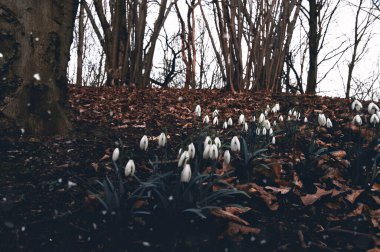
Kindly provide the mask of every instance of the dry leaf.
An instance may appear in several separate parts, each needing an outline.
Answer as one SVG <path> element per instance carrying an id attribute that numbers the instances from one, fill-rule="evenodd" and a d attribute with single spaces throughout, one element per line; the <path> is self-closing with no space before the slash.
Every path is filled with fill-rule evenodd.
<path id="1" fill-rule="evenodd" d="M 228 226 L 226 231 L 221 235 L 217 238 L 221 239 L 228 238 L 236 242 L 242 241 L 244 239 L 243 236 L 243 235 L 254 234 L 256 235 L 260 233 L 261 230 L 260 229 L 235 223 L 231 222 L 230 222 Z"/>
<path id="2" fill-rule="evenodd" d="M 360 195 L 364 190 L 365 189 L 362 189 L 358 190 L 352 190 L 352 193 L 347 195 L 346 198 L 347 200 L 353 204 Z"/>
<path id="3" fill-rule="evenodd" d="M 211 211 L 212 214 L 217 217 L 231 221 L 246 225 L 248 225 L 250 224 L 246 221 L 237 216 L 233 213 L 229 212 L 229 211 L 218 208 Z"/>
<path id="4" fill-rule="evenodd" d="M 283 188 L 279 188 L 270 186 L 266 186 L 265 189 L 268 189 L 273 191 L 277 193 L 278 192 L 280 192 L 282 194 L 286 194 L 292 189 L 288 187 Z"/>
<path id="5" fill-rule="evenodd" d="M 301 199 L 304 205 L 306 206 L 308 205 L 312 205 L 314 203 L 323 196 L 331 194 L 332 192 L 331 190 L 327 191 L 318 187 L 317 188 L 317 192 L 314 194 L 308 194 L 304 196 L 301 196 Z"/>

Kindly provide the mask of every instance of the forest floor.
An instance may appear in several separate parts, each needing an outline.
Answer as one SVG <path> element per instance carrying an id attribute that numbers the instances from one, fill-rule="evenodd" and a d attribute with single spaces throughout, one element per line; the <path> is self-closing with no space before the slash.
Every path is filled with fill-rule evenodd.
<path id="1" fill-rule="evenodd" d="M 350 100 L 325 97 L 299 96 L 281 94 L 245 93 L 233 95 L 219 90 L 150 89 L 145 90 L 122 88 L 83 88 L 71 87 L 68 100 L 72 129 L 68 135 L 52 137 L 29 137 L 26 131 L 22 136 L 19 128 L 11 127 L 0 132 L 0 251 L 170 251 L 270 251 L 380 251 L 380 186 L 369 170 L 373 160 L 366 160 L 379 154 L 378 145 L 373 146 L 369 144 L 379 132 L 371 127 L 356 127 L 350 124 L 354 115 L 350 108 Z M 157 136 L 164 131 L 168 133 L 168 157 L 175 162 L 181 141 L 191 134 L 196 133 L 200 124 L 195 121 L 194 110 L 198 103 L 202 108 L 202 115 L 211 115 L 214 109 L 220 109 L 219 128 L 226 118 L 232 117 L 235 123 L 242 112 L 250 123 L 253 115 L 258 116 L 269 103 L 272 107 L 277 101 L 281 106 L 280 112 L 286 119 L 289 109 L 295 108 L 308 118 L 310 124 L 301 125 L 293 138 L 289 139 L 283 134 L 276 138 L 276 144 L 269 147 L 270 157 L 262 160 L 268 169 L 255 168 L 247 182 L 238 181 L 233 175 L 227 181 L 230 185 L 246 192 L 251 198 L 244 201 L 245 209 L 226 208 L 221 212 L 210 215 L 206 221 L 193 228 L 189 225 L 189 233 L 176 243 L 169 244 L 158 238 L 160 234 L 138 217 L 120 231 L 114 222 L 111 227 L 101 205 L 91 192 L 105 176 L 114 174 L 111 155 L 118 142 L 124 152 L 135 153 L 136 175 L 142 180 L 148 178 L 152 171 L 146 156 L 159 152 L 156 141 L 149 141 L 148 153 L 139 152 L 139 143 L 142 135 Z M 305 154 L 313 138 L 319 149 L 326 148 L 333 151 L 304 166 Z M 332 129 L 315 126 L 318 114 L 322 112 L 332 119 L 334 125 Z M 360 164 L 362 169 L 353 171 L 352 167 Z M 131 187 L 136 187 L 138 183 L 131 181 Z M 120 164 L 127 160 L 121 157 Z"/>

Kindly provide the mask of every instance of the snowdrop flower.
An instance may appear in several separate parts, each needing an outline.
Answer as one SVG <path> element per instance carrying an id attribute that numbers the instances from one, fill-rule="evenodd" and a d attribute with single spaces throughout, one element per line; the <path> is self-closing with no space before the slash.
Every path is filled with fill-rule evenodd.
<path id="1" fill-rule="evenodd" d="M 112 161 L 115 162 L 118 160 L 120 153 L 119 148 L 115 148 L 112 155 Z"/>
<path id="2" fill-rule="evenodd" d="M 163 147 L 165 146 L 167 142 L 167 138 L 165 134 L 165 133 L 162 132 L 159 137 L 158 142 L 159 147 Z"/>
<path id="3" fill-rule="evenodd" d="M 0 54 L 0 58 L 3 58 L 3 54 L 1 52 Z"/>
<path id="4" fill-rule="evenodd" d="M 275 104 L 276 112 L 280 111 L 280 107 L 279 103 L 277 103 Z"/>
<path id="5" fill-rule="evenodd" d="M 133 160 L 132 159 L 128 161 L 125 167 L 124 173 L 126 177 L 131 176 L 129 175 L 133 176 L 135 172 L 135 164 Z"/>
<path id="6" fill-rule="evenodd" d="M 239 117 L 238 121 L 238 125 L 242 125 L 245 121 L 245 117 L 244 114 L 241 114 Z"/>
<path id="7" fill-rule="evenodd" d="M 209 120 L 209 116 L 207 114 L 203 119 L 203 123 L 208 124 L 210 119 Z"/>
<path id="8" fill-rule="evenodd" d="M 272 138 L 272 144 L 274 145 L 276 143 L 276 139 L 274 135 Z"/>
<path id="9" fill-rule="evenodd" d="M 277 124 L 276 119 L 275 121 L 274 119 L 273 126 L 276 126 Z"/>
<path id="10" fill-rule="evenodd" d="M 191 168 L 189 164 L 186 164 L 183 169 L 181 173 L 180 181 L 186 183 L 188 183 L 190 181 L 192 172 L 191 173 Z"/>
<path id="11" fill-rule="evenodd" d="M 379 108 L 375 103 L 371 102 L 368 106 L 368 112 L 371 114 L 375 114 L 378 110 L 379 112 Z"/>
<path id="12" fill-rule="evenodd" d="M 264 129 L 265 127 L 268 131 L 271 127 L 271 125 L 269 120 L 265 120 L 263 123 Z"/>
<path id="13" fill-rule="evenodd" d="M 231 151 L 235 152 L 239 152 L 240 150 L 240 142 L 237 136 L 234 136 L 231 141 Z"/>
<path id="14" fill-rule="evenodd" d="M 218 125 L 218 117 L 214 117 L 213 121 L 213 125 Z"/>
<path id="15" fill-rule="evenodd" d="M 144 151 L 146 151 L 148 147 L 148 137 L 145 135 L 141 138 L 140 143 L 140 149 Z"/>
<path id="16" fill-rule="evenodd" d="M 25 133 L 25 129 L 23 128 L 21 128 L 20 131 L 21 131 L 21 135 L 23 135 Z"/>
<path id="17" fill-rule="evenodd" d="M 299 113 L 295 110 L 294 109 L 293 116 L 293 117 L 297 118 L 298 114 Z"/>
<path id="18" fill-rule="evenodd" d="M 228 121 L 228 126 L 232 126 L 233 124 L 232 118 L 229 118 Z"/>
<path id="19" fill-rule="evenodd" d="M 259 117 L 258 122 L 260 124 L 265 120 L 265 116 L 262 112 Z"/>
<path id="20" fill-rule="evenodd" d="M 221 145 L 221 141 L 219 137 L 215 137 L 214 142 L 218 149 L 219 148 L 220 148 L 222 144 Z"/>
<path id="21" fill-rule="evenodd" d="M 254 115 L 253 117 L 253 122 L 255 122 L 256 121 L 256 117 Z"/>
<path id="22" fill-rule="evenodd" d="M 226 121 L 223 123 L 223 129 L 227 129 L 228 125 Z"/>
<path id="23" fill-rule="evenodd" d="M 70 189 L 72 187 L 77 186 L 77 183 L 73 182 L 69 180 L 68 181 L 68 188 Z"/>
<path id="24" fill-rule="evenodd" d="M 245 122 L 243 126 L 243 129 L 246 133 L 248 130 L 248 124 Z"/>
<path id="25" fill-rule="evenodd" d="M 203 155 L 203 159 L 208 159 L 210 158 L 209 154 L 210 156 L 210 152 L 211 144 L 207 144 L 204 149 Z"/>
<path id="26" fill-rule="evenodd" d="M 373 114 L 370 119 L 370 123 L 374 124 L 375 125 L 380 122 L 378 115 L 377 114 Z"/>
<path id="27" fill-rule="evenodd" d="M 356 115 L 353 119 L 353 123 L 354 123 L 360 126 L 362 125 L 362 120 L 360 116 L 361 115 Z"/>
<path id="28" fill-rule="evenodd" d="M 291 116 L 288 116 L 287 119 L 287 121 L 291 121 Z"/>
<path id="29" fill-rule="evenodd" d="M 192 143 L 188 145 L 188 152 L 191 159 L 193 159 L 195 156 L 195 147 L 193 143 Z"/>
<path id="30" fill-rule="evenodd" d="M 258 135 L 259 136 L 261 132 L 260 128 L 258 126 L 256 129 L 256 135 Z"/>
<path id="31" fill-rule="evenodd" d="M 283 116 L 281 114 L 279 117 L 279 121 L 282 122 L 284 121 Z"/>
<path id="32" fill-rule="evenodd" d="M 360 111 L 361 110 L 363 106 L 362 107 L 362 103 L 355 99 L 352 103 L 351 106 L 352 110 Z"/>
<path id="33" fill-rule="evenodd" d="M 270 107 L 268 103 L 265 110 L 267 111 L 270 111 Z"/>
<path id="34" fill-rule="evenodd" d="M 185 165 L 186 164 L 190 157 L 190 155 L 188 151 L 184 151 L 181 155 L 178 162 L 178 167 L 181 167 Z"/>
<path id="35" fill-rule="evenodd" d="M 215 109 L 213 113 L 213 116 L 214 118 L 218 116 L 219 114 L 219 110 Z"/>
<path id="36" fill-rule="evenodd" d="M 265 117 L 266 116 L 268 116 L 268 111 L 266 109 L 264 112 Z"/>
<path id="37" fill-rule="evenodd" d="M 38 81 L 42 80 L 41 79 L 41 78 L 39 73 L 37 73 L 33 75 L 33 78 Z"/>
<path id="38" fill-rule="evenodd" d="M 308 120 L 306 116 L 304 119 L 304 123 L 308 123 Z"/>
<path id="39" fill-rule="evenodd" d="M 209 156 L 211 160 L 216 160 L 218 157 L 218 149 L 216 144 L 212 144 L 214 145 L 211 145 L 209 152 Z"/>
<path id="40" fill-rule="evenodd" d="M 269 130 L 269 135 L 272 136 L 273 134 L 273 129 L 271 127 Z"/>
<path id="41" fill-rule="evenodd" d="M 324 114 L 319 114 L 318 117 L 318 122 L 320 126 L 325 126 L 326 124 L 326 118 Z"/>
<path id="42" fill-rule="evenodd" d="M 265 127 L 262 129 L 262 134 L 265 135 L 266 135 L 267 131 Z"/>
<path id="43" fill-rule="evenodd" d="M 229 164 L 231 159 L 231 156 L 229 150 L 226 150 L 224 153 L 224 158 L 223 156 L 224 162 L 225 164 Z"/>
<path id="44" fill-rule="evenodd" d="M 288 113 L 288 116 L 292 116 L 293 112 L 293 109 L 290 109 Z"/>
<path id="45" fill-rule="evenodd" d="M 326 123 L 326 127 L 328 128 L 332 128 L 333 126 L 332 122 L 331 122 L 330 118 L 327 118 Z"/>
<path id="46" fill-rule="evenodd" d="M 212 143 L 211 137 L 210 136 L 206 136 L 204 143 L 204 147 L 205 149 L 207 144 L 208 145 Z"/>
<path id="47" fill-rule="evenodd" d="M 196 116 L 200 117 L 201 115 L 201 109 L 200 105 L 197 105 L 195 109 L 195 112 Z"/>

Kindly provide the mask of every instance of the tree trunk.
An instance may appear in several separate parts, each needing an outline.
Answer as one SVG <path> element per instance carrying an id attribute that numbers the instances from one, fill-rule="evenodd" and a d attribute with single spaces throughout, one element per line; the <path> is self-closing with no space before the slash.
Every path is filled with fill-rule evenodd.
<path id="1" fill-rule="evenodd" d="M 82 0 L 80 6 L 79 18 L 78 33 L 78 39 L 77 58 L 77 68 L 76 81 L 76 85 L 81 86 L 82 86 L 82 81 L 83 63 L 83 59 L 84 39 L 84 0 Z"/>
<path id="2" fill-rule="evenodd" d="M 309 0 L 309 9 L 310 7 L 309 14 L 309 67 L 307 80 L 307 84 L 306 93 L 309 94 L 316 94 L 317 79 L 318 57 L 318 48 L 319 44 L 318 39 L 318 28 L 317 23 L 318 13 L 316 0 Z"/>
<path id="3" fill-rule="evenodd" d="M 13 81 L 17 82 L 19 86 L 15 94 L 1 109 L 6 116 L 14 120 L 30 134 L 48 135 L 66 132 L 70 126 L 62 107 L 67 91 L 67 79 L 66 74 L 69 57 L 70 46 L 73 38 L 73 30 L 76 13 L 79 4 L 78 0 L 63 1 L 43 0 L 2 0 L 0 4 L 0 25 L 3 31 L 2 36 L 6 35 L 15 53 L 8 58 L 9 66 L 13 75 Z"/>

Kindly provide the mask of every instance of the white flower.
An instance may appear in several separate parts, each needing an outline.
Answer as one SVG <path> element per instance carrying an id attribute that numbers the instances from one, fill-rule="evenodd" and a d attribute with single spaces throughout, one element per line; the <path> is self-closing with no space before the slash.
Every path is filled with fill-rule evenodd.
<path id="1" fill-rule="evenodd" d="M 256 135 L 258 135 L 258 137 L 261 133 L 261 131 L 259 127 L 257 127 L 256 130 Z"/>
<path id="2" fill-rule="evenodd" d="M 261 124 L 265 119 L 265 115 L 262 113 L 261 113 L 258 119 L 258 123 Z"/>
<path id="3" fill-rule="evenodd" d="M 254 115 L 253 117 L 253 122 L 255 122 L 256 121 L 256 117 Z"/>
<path id="4" fill-rule="evenodd" d="M 188 151 L 184 151 L 181 155 L 178 162 L 178 167 L 180 167 L 186 164 L 190 157 L 189 153 Z"/>
<path id="5" fill-rule="evenodd" d="M 273 129 L 271 127 L 269 130 L 269 135 L 272 136 L 273 134 Z"/>
<path id="6" fill-rule="evenodd" d="M 243 126 L 243 129 L 246 133 L 248 130 L 248 124 L 245 122 Z"/>
<path id="7" fill-rule="evenodd" d="M 69 180 L 68 181 L 68 188 L 70 189 L 72 187 L 77 186 L 77 183 L 73 182 Z"/>
<path id="8" fill-rule="evenodd" d="M 215 137 L 214 142 L 218 149 L 219 148 L 220 148 L 222 144 L 221 145 L 221 141 L 219 137 Z"/>
<path id="9" fill-rule="evenodd" d="M 144 151 L 146 151 L 148 147 L 148 137 L 145 135 L 141 138 L 140 143 L 140 149 Z"/>
<path id="10" fill-rule="evenodd" d="M 231 151 L 235 152 L 239 152 L 240 150 L 240 142 L 237 136 L 234 136 L 231 141 Z"/>
<path id="11" fill-rule="evenodd" d="M 228 121 L 228 126 L 232 126 L 233 124 L 232 118 L 229 118 Z"/>
<path id="12" fill-rule="evenodd" d="M 218 125 L 218 117 L 214 117 L 213 121 L 213 125 Z"/>
<path id="13" fill-rule="evenodd" d="M 264 112 L 265 117 L 266 116 L 268 116 L 268 111 L 266 109 Z"/>
<path id="14" fill-rule="evenodd" d="M 213 113 L 213 117 L 217 117 L 219 114 L 219 110 L 215 109 Z"/>
<path id="15" fill-rule="evenodd" d="M 206 145 L 208 145 L 212 143 L 211 137 L 210 136 L 206 136 L 204 143 L 204 147 L 205 149 Z"/>
<path id="16" fill-rule="evenodd" d="M 287 121 L 291 121 L 291 117 L 289 115 L 287 118 Z"/>
<path id="17" fill-rule="evenodd" d="M 273 126 L 276 126 L 277 124 L 276 120 L 273 121 Z"/>
<path id="18" fill-rule="evenodd" d="M 182 153 L 182 152 L 183 151 L 181 147 L 178 152 L 178 157 L 177 155 L 178 159 Z"/>
<path id="19" fill-rule="evenodd" d="M 304 119 L 304 123 L 308 123 L 308 120 L 306 116 Z"/>
<path id="20" fill-rule="evenodd" d="M 180 181 L 186 183 L 190 181 L 192 172 L 191 173 L 191 168 L 189 164 L 186 164 L 183 169 L 181 173 Z"/>
<path id="21" fill-rule="evenodd" d="M 361 110 L 363 106 L 362 107 L 362 103 L 357 100 L 354 100 L 351 105 L 352 110 L 360 111 Z"/>
<path id="22" fill-rule="evenodd" d="M 361 115 L 356 115 L 353 119 L 353 123 L 355 123 L 360 126 L 361 124 L 362 126 L 362 120 L 360 116 Z"/>
<path id="23" fill-rule="evenodd" d="M 324 114 L 319 114 L 318 117 L 318 122 L 320 126 L 325 126 L 326 124 L 326 118 Z"/>
<path id="24" fill-rule="evenodd" d="M 276 102 L 275 107 L 278 113 L 279 110 L 280 112 L 280 106 L 278 102 L 277 104 Z"/>
<path id="25" fill-rule="evenodd" d="M 195 156 L 195 147 L 193 143 L 192 143 L 188 145 L 188 152 L 191 159 L 193 159 Z"/>
<path id="26" fill-rule="evenodd" d="M 293 117 L 297 118 L 298 114 L 299 113 L 295 110 L 294 109 L 293 116 Z"/>
<path id="27" fill-rule="evenodd" d="M 379 123 L 380 119 L 379 121 L 379 118 L 377 114 L 373 114 L 370 119 L 370 123 L 374 124 L 374 125 L 378 123 Z"/>
<path id="28" fill-rule="evenodd" d="M 210 156 L 210 152 L 211 144 L 207 144 L 204 149 L 203 155 L 203 159 L 208 159 L 210 158 L 209 154 Z"/>
<path id="29" fill-rule="evenodd" d="M 293 109 L 290 109 L 288 113 L 288 116 L 292 116 L 293 112 Z"/>
<path id="30" fill-rule="evenodd" d="M 333 126 L 332 122 L 331 122 L 330 118 L 327 118 L 326 123 L 326 127 L 328 128 L 332 128 Z"/>
<path id="31" fill-rule="evenodd" d="M 244 123 L 245 122 L 245 118 L 244 114 L 241 114 L 239 117 L 238 121 L 238 125 L 240 125 Z"/>
<path id="32" fill-rule="evenodd" d="M 120 153 L 119 148 L 115 148 L 113 152 L 112 157 L 113 162 L 116 162 L 118 160 L 119 156 Z"/>
<path id="33" fill-rule="evenodd" d="M 33 78 L 38 81 L 42 80 L 41 79 L 41 78 L 39 73 L 37 73 L 33 75 Z"/>
<path id="34" fill-rule="evenodd" d="M 132 159 L 128 161 L 125 167 L 125 168 L 124 172 L 126 177 L 131 176 L 129 175 L 133 176 L 135 172 L 135 164 L 133 160 Z"/>
<path id="35" fill-rule="evenodd" d="M 25 129 L 23 128 L 21 128 L 20 131 L 21 131 L 21 135 L 23 135 L 25 133 Z"/>
<path id="36" fill-rule="evenodd" d="M 371 102 L 368 106 L 368 112 L 371 114 L 375 114 L 378 110 L 379 112 L 379 108 L 375 103 Z"/>
<path id="37" fill-rule="evenodd" d="M 200 117 L 201 115 L 201 109 L 200 105 L 197 105 L 195 109 L 195 112 L 196 116 Z"/>
<path id="38" fill-rule="evenodd" d="M 167 142 L 167 138 L 165 134 L 165 133 L 162 132 L 159 137 L 158 142 L 159 147 L 163 147 L 165 146 Z"/>
<path id="39" fill-rule="evenodd" d="M 263 125 L 268 131 L 271 127 L 271 125 L 269 120 L 265 120 L 263 123 Z"/>
<path id="40" fill-rule="evenodd" d="M 1 52 L 0 54 L 0 58 L 3 58 L 3 54 Z"/>
<path id="41" fill-rule="evenodd" d="M 226 121 L 223 123 L 223 129 L 227 129 L 228 125 Z"/>
<path id="42" fill-rule="evenodd" d="M 263 127 L 262 132 L 263 135 L 266 135 L 267 131 L 265 127 Z"/>
<path id="43" fill-rule="evenodd" d="M 272 144 L 274 145 L 276 143 L 276 139 L 274 135 L 272 138 Z"/>
<path id="44" fill-rule="evenodd" d="M 224 162 L 225 164 L 229 164 L 231 159 L 231 156 L 229 150 L 226 150 L 224 153 L 224 158 L 223 156 Z"/>
<path id="45" fill-rule="evenodd" d="M 284 121 L 283 116 L 281 114 L 279 117 L 279 121 L 282 122 Z"/>
<path id="46" fill-rule="evenodd" d="M 216 144 L 212 144 L 214 145 L 211 145 L 209 152 L 209 156 L 211 160 L 216 160 L 218 157 L 218 149 Z"/>
<path id="47" fill-rule="evenodd" d="M 203 119 L 203 123 L 208 124 L 210 119 L 209 120 L 209 116 L 207 114 Z"/>

